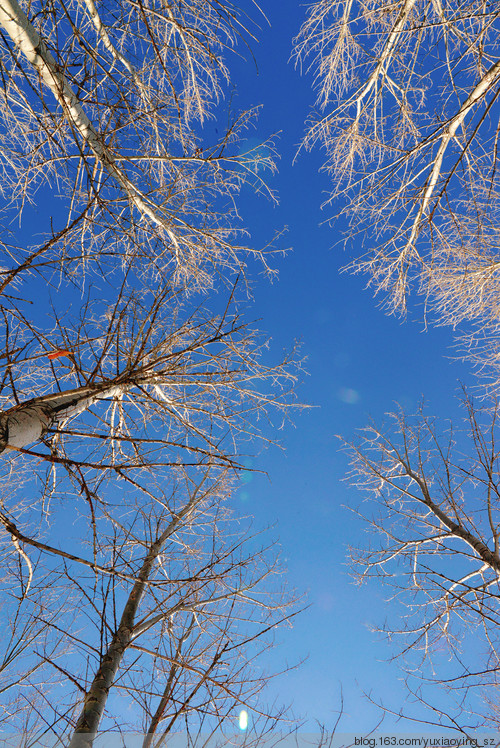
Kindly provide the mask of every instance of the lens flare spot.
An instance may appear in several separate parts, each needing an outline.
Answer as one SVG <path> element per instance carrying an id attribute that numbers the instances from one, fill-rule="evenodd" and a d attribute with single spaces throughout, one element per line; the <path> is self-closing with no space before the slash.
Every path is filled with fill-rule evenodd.
<path id="1" fill-rule="evenodd" d="M 243 731 L 247 729 L 248 723 L 248 714 L 246 710 L 241 710 L 239 716 L 239 729 Z"/>
<path id="2" fill-rule="evenodd" d="M 359 401 L 360 395 L 355 389 L 342 387 L 338 392 L 338 398 L 343 402 L 347 404 L 355 404 Z"/>

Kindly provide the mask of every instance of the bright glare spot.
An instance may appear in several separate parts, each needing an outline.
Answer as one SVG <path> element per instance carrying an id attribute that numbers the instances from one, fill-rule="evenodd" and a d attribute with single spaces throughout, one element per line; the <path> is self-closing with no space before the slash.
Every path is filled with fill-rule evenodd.
<path id="1" fill-rule="evenodd" d="M 246 710 L 241 710 L 240 714 L 239 715 L 239 728 L 242 730 L 246 730 L 248 725 L 248 714 Z"/>
<path id="2" fill-rule="evenodd" d="M 244 484 L 251 482 L 253 479 L 253 473 L 250 471 L 242 471 L 240 478 L 241 482 Z"/>
<path id="3" fill-rule="evenodd" d="M 359 393 L 355 389 L 347 388 L 341 388 L 338 392 L 338 396 L 341 401 L 348 404 L 356 404 L 359 399 Z"/>

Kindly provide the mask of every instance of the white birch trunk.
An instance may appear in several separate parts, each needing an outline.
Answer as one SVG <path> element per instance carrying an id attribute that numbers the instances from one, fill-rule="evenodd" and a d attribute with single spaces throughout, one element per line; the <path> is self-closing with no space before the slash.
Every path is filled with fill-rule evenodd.
<path id="1" fill-rule="evenodd" d="M 179 248 L 177 238 L 161 214 L 157 205 L 146 197 L 133 183 L 126 174 L 115 162 L 104 141 L 85 112 L 77 96 L 69 84 L 56 61 L 48 49 L 46 43 L 34 27 L 16 0 L 0 0 L 0 23 L 14 43 L 36 70 L 57 101 L 62 107 L 66 117 L 105 169 L 116 181 L 119 186 L 139 211 L 165 230 L 174 247 L 177 255 Z"/>
<path id="2" fill-rule="evenodd" d="M 30 400 L 0 413 L 0 455 L 12 450 L 21 449 L 37 441 L 54 425 L 60 420 L 76 416 L 100 400 L 111 398 L 123 393 L 125 386 L 121 385 L 114 385 L 106 388 L 100 387 L 84 387 L 44 396 Z"/>

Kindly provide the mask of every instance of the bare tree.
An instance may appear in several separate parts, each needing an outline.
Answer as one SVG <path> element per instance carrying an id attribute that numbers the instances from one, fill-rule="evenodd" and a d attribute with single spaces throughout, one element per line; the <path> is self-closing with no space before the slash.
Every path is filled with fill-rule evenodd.
<path id="1" fill-rule="evenodd" d="M 406 663 L 407 683 L 412 693 L 433 708 L 436 720 L 449 726 L 465 725 L 489 726 L 498 724 L 498 711 L 494 706 L 498 692 L 500 668 L 499 508 L 500 470 L 498 447 L 499 402 L 483 404 L 479 409 L 467 395 L 463 401 L 467 412 L 467 430 L 444 428 L 422 410 L 416 416 L 408 417 L 401 412 L 393 415 L 387 428 L 368 427 L 358 445 L 349 446 L 353 467 L 352 480 L 368 497 L 358 511 L 367 523 L 370 541 L 365 548 L 352 550 L 359 583 L 371 578 L 382 580 L 391 590 L 388 618 L 381 630 L 396 644 L 398 654 Z M 432 699 L 427 690 L 431 684 L 443 686 L 456 698 L 458 710 L 453 723 L 445 712 L 439 713 L 439 699 Z"/>
<path id="2" fill-rule="evenodd" d="M 415 288 L 424 297 L 426 320 L 459 328 L 465 355 L 492 375 L 498 393 L 499 371 L 499 291 L 498 221 L 499 207 L 498 157 L 500 72 L 500 8 L 498 3 L 438 0 L 398 0 L 390 4 L 372 0 L 319 0 L 313 4 L 295 42 L 296 59 L 313 73 L 318 93 L 317 112 L 310 117 L 303 147 L 322 146 L 325 152 L 324 168 L 332 178 L 332 190 L 327 207 L 335 200 L 336 211 L 349 219 L 348 235 L 356 253 L 349 269 L 367 274 L 373 290 L 384 294 L 389 311 L 405 312 L 409 292 Z M 360 567 L 359 580 L 372 576 L 391 584 L 393 592 L 386 631 L 407 662 L 407 685 L 418 698 L 424 698 L 426 677 L 448 687 L 458 700 L 460 713 L 475 709 L 473 691 L 493 703 L 498 690 L 498 520 L 497 402 L 494 398 L 480 410 L 466 397 L 471 445 L 467 448 L 461 433 L 441 433 L 439 425 L 423 411 L 411 419 L 398 412 L 389 427 L 369 427 L 361 444 L 353 448 L 354 480 L 369 493 L 370 503 L 359 510 L 380 540 L 352 554 Z M 480 724 L 498 718 L 482 704 L 476 717 Z M 425 678 L 416 685 L 413 677 L 422 669 Z M 430 699 L 437 721 L 444 718 Z"/>
<path id="3" fill-rule="evenodd" d="M 2 443 L 0 522 L 2 526 L 4 625 L 10 630 L 1 662 L 6 724 L 33 739 L 47 731 L 73 746 L 90 746 L 99 730 L 132 728 L 146 733 L 145 746 L 157 745 L 175 730 L 195 730 L 203 721 L 212 730 L 234 724 L 236 710 L 244 706 L 259 714 L 257 696 L 266 678 L 253 672 L 250 663 L 271 644 L 273 628 L 291 614 L 280 584 L 271 589 L 279 569 L 271 548 L 261 547 L 239 523 L 231 523 L 227 505 L 232 481 L 240 469 L 239 449 L 256 436 L 256 416 L 286 409 L 294 377 L 286 362 L 269 368 L 260 362 L 261 340 L 226 304 L 218 318 L 179 301 L 180 292 L 138 289 L 137 283 L 119 288 L 114 305 L 95 300 L 81 306 L 76 321 L 69 311 L 48 336 L 25 317 L 7 315 L 3 382 L 2 401 L 14 404 L 1 411 Z M 49 339 L 62 341 L 58 348 L 47 345 Z"/>
<path id="4" fill-rule="evenodd" d="M 66 313 L 66 319 L 57 319 L 55 328 L 49 333 L 39 330 L 25 318 L 13 320 L 17 325 L 7 325 L 3 401 L 16 403 L 1 413 L 4 449 L 24 449 L 43 436 L 48 450 L 47 459 L 55 464 L 78 459 L 87 444 L 94 455 L 91 462 L 122 470 L 141 468 L 145 463 L 156 467 L 159 448 L 169 451 L 169 464 L 199 463 L 208 460 L 231 464 L 231 453 L 236 450 L 235 434 L 240 433 L 246 439 L 258 433 L 253 415 L 270 408 L 286 409 L 294 382 L 294 352 L 276 366 L 261 363 L 261 351 L 267 342 L 227 305 L 218 317 L 201 310 L 179 309 L 179 294 L 166 291 L 139 290 L 135 283 L 132 288 L 122 286 L 113 305 L 101 302 L 88 303 L 78 310 L 83 320 Z M 96 421 L 79 418 L 74 425 L 70 420 L 93 407 L 97 409 L 101 434 L 95 434 Z M 48 353 L 40 350 L 58 338 L 63 346 Z"/>
<path id="5" fill-rule="evenodd" d="M 350 234 L 357 247 L 363 242 L 369 252 L 353 261 L 350 269 L 367 273 L 374 289 L 385 293 L 390 310 L 404 311 L 408 292 L 413 284 L 425 296 L 430 319 L 453 325 L 472 322 L 477 335 L 468 341 L 475 362 L 495 365 L 498 345 L 498 224 L 499 202 L 498 165 L 498 132 L 500 79 L 499 38 L 500 11 L 496 3 L 438 0 L 402 0 L 397 2 L 320 0 L 312 5 L 294 46 L 298 61 L 309 66 L 318 88 L 318 114 L 311 118 L 304 143 L 307 148 L 319 143 L 326 151 L 325 169 L 332 177 L 332 198 L 351 222 Z"/>
<path id="6" fill-rule="evenodd" d="M 27 248 L 15 242 L 4 245 L 3 290 L 24 271 L 41 272 L 47 280 L 49 267 L 80 282 L 82 274 L 97 262 L 109 272 L 119 263 L 153 272 L 156 279 L 193 284 L 204 288 L 212 282 L 214 273 L 243 268 L 245 250 L 233 241 L 240 232 L 235 197 L 245 181 L 265 191 L 261 166 L 273 168 L 271 147 L 248 149 L 237 143 L 256 113 L 228 111 L 227 124 L 211 142 L 203 130 L 222 94 L 222 84 L 230 77 L 224 55 L 246 32 L 244 16 L 230 3 L 202 0 L 170 4 L 117 2 L 98 8 L 94 2 L 42 3 L 26 11 L 14 0 L 0 6 L 0 25 L 2 29 L 2 73 L 0 91 L 4 128 L 0 183 L 11 216 L 21 212 L 26 204 L 39 201 L 40 189 L 50 189 L 57 206 L 52 224 L 41 228 L 49 234 L 48 239 Z"/>
<path id="7" fill-rule="evenodd" d="M 259 713 L 257 696 L 265 680 L 248 662 L 270 644 L 269 633 L 287 615 L 287 602 L 278 586 L 272 595 L 264 580 L 280 571 L 271 551 L 232 523 L 225 501 L 229 487 L 224 471 L 207 468 L 190 477 L 180 467 L 174 475 L 159 472 L 146 488 L 128 489 L 125 507 L 113 487 L 93 498 L 91 521 L 88 516 L 90 498 L 72 500 L 73 527 L 53 546 L 44 536 L 55 533 L 57 522 L 69 520 L 54 510 L 38 530 L 24 516 L 17 525 L 1 516 L 8 535 L 3 534 L 5 585 L 13 600 L 13 638 L 5 640 L 3 680 L 5 718 L 10 731 L 17 729 L 30 741 L 51 733 L 70 746 L 91 746 L 98 730 L 144 731 L 144 746 L 160 745 L 171 733 L 208 723 L 211 730 L 233 724 L 238 710 L 244 706 Z M 30 648 L 19 646 L 26 636 Z M 36 552 L 36 564 L 29 559 Z"/>
<path id="8" fill-rule="evenodd" d="M 233 4 L 217 0 L 76 2 L 20 3 L 0 0 L 0 87 L 2 140 L 0 189 L 5 227 L 0 246 L 0 312 L 3 324 L 0 351 L 0 516 L 2 639 L 0 662 L 3 725 L 22 734 L 26 742 L 50 735 L 70 747 L 90 746 L 100 731 L 135 729 L 144 733 L 144 748 L 164 744 L 173 731 L 231 730 L 236 710 L 244 706 L 267 719 L 257 697 L 268 675 L 254 661 L 272 642 L 273 629 L 291 615 L 275 551 L 228 509 L 243 453 L 261 431 L 259 420 L 287 412 L 294 379 L 291 356 L 275 365 L 262 356 L 264 341 L 241 316 L 237 295 L 248 254 L 267 260 L 258 249 L 241 246 L 237 196 L 244 183 L 271 196 L 262 179 L 262 166 L 273 168 L 271 143 L 257 149 L 245 147 L 243 134 L 255 115 L 222 103 L 223 86 L 229 79 L 228 55 L 239 40 L 251 39 L 250 22 Z"/>
<path id="9" fill-rule="evenodd" d="M 269 646 L 274 627 L 290 615 L 279 583 L 273 592 L 267 582 L 279 571 L 271 549 L 261 548 L 237 525 L 231 525 L 226 505 L 232 476 L 240 471 L 239 450 L 257 435 L 256 417 L 287 410 L 294 376 L 287 361 L 268 367 L 261 362 L 262 340 L 225 304 L 218 318 L 198 308 L 179 291 L 140 288 L 136 278 L 117 289 L 115 303 L 97 299 L 79 306 L 77 319 L 68 311 L 49 334 L 21 314 L 6 313 L 2 399 L 8 406 L 0 413 L 3 495 L 0 504 L 4 559 L 4 623 L 11 633 L 5 644 L 2 671 L 7 723 L 32 739 L 47 730 L 73 746 L 90 746 L 99 730 L 133 728 L 146 732 L 145 746 L 160 744 L 173 730 L 192 729 L 203 719 L 212 730 L 234 722 L 235 710 L 244 705 L 260 713 L 256 698 L 265 676 L 252 674 L 249 662 Z"/>

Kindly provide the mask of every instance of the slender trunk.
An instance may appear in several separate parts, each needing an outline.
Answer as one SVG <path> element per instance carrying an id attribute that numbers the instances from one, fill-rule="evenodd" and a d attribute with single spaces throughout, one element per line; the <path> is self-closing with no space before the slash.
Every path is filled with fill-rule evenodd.
<path id="1" fill-rule="evenodd" d="M 149 725 L 147 734 L 144 739 L 142 748 L 150 748 L 154 739 L 159 725 L 164 715 L 167 706 L 172 696 L 172 686 L 176 674 L 180 666 L 179 663 L 183 644 L 190 636 L 195 624 L 195 618 L 193 614 L 189 627 L 179 639 L 175 654 L 174 660 L 171 666 L 169 675 L 161 698 L 155 713 L 152 717 L 151 721 Z"/>
<path id="2" fill-rule="evenodd" d="M 112 685 L 123 656 L 132 639 L 135 616 L 145 588 L 151 569 L 160 549 L 155 542 L 151 548 L 144 562 L 140 572 L 126 603 L 118 628 L 115 633 L 108 649 L 102 658 L 100 665 L 85 699 L 82 711 L 78 720 L 70 743 L 68 748 L 91 748 L 106 704 L 109 691 Z"/>
<path id="3" fill-rule="evenodd" d="M 196 490 L 181 511 L 174 516 L 167 527 L 151 546 L 125 605 L 119 625 L 113 636 L 108 649 L 103 656 L 98 670 L 86 695 L 81 713 L 68 748 L 91 748 L 96 737 L 98 728 L 106 705 L 108 694 L 124 655 L 134 636 L 134 623 L 137 611 L 145 591 L 153 565 L 168 538 L 177 528 L 180 522 L 190 514 L 202 498 L 203 494 Z"/>
<path id="4" fill-rule="evenodd" d="M 450 120 L 443 132 L 440 145 L 434 160 L 433 166 L 425 186 L 425 191 L 417 214 L 414 220 L 411 234 L 407 244 L 411 248 L 414 244 L 420 230 L 421 223 L 427 213 L 432 197 L 440 176 L 444 158 L 449 145 L 454 141 L 457 131 L 464 121 L 467 115 L 475 105 L 483 99 L 500 75 L 500 60 L 496 60 L 478 83 L 457 112 Z"/>
<path id="5" fill-rule="evenodd" d="M 425 479 L 413 471 L 408 464 L 402 461 L 402 463 L 408 475 L 419 487 L 423 495 L 423 502 L 448 529 L 450 533 L 466 542 L 469 546 L 475 550 L 483 562 L 499 574 L 500 572 L 500 559 L 497 553 L 492 551 L 479 537 L 477 537 L 467 530 L 464 524 L 458 523 L 449 517 L 432 499 Z"/>

